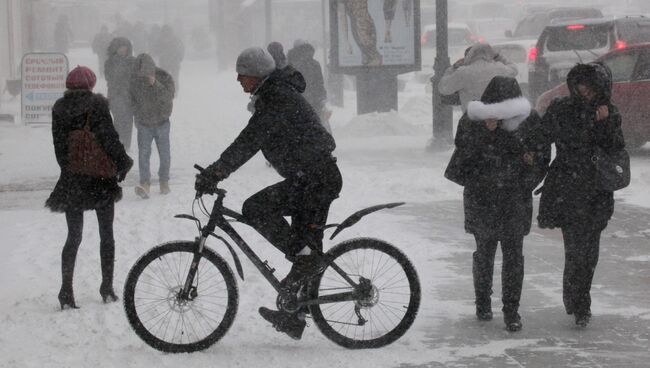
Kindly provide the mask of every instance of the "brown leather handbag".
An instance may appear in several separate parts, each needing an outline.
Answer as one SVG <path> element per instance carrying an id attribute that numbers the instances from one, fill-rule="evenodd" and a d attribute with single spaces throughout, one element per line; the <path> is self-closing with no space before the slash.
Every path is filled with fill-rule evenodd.
<path id="1" fill-rule="evenodd" d="M 87 113 L 86 122 L 83 128 L 74 130 L 68 135 L 68 162 L 67 171 L 77 174 L 82 175 L 99 178 L 113 178 L 117 177 L 117 168 L 115 164 L 100 146 L 94 134 L 90 129 L 90 120 L 91 114 Z"/>

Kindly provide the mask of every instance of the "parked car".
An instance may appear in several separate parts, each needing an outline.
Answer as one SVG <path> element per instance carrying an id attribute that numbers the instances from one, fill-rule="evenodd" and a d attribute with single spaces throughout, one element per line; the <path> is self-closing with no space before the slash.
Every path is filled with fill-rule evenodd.
<path id="1" fill-rule="evenodd" d="M 528 98 L 528 66 L 529 68 L 528 59 L 529 50 L 535 46 L 537 39 L 525 39 L 523 40 L 513 40 L 491 44 L 491 45 L 495 51 L 503 56 L 509 61 L 513 63 L 517 66 L 518 72 L 516 78 L 521 88 L 524 95 Z"/>
<path id="2" fill-rule="evenodd" d="M 529 83 L 530 97 L 534 100 L 542 93 L 550 89 L 564 81 L 569 70 L 578 62 L 589 62 L 616 48 L 623 48 L 631 43 L 650 42 L 650 19 L 642 16 L 635 17 L 625 17 L 617 19 L 585 19 L 573 21 L 561 22 L 547 26 L 540 36 L 535 47 L 529 52 Z"/>
<path id="3" fill-rule="evenodd" d="M 519 21 L 514 29 L 505 32 L 505 37 L 518 38 L 538 38 L 546 26 L 554 22 L 564 20 L 584 19 L 595 18 L 602 18 L 603 14 L 600 10 L 588 7 L 563 7 L 546 9 L 539 8 L 532 11 L 529 14 Z"/>
<path id="4" fill-rule="evenodd" d="M 629 45 L 616 49 L 600 57 L 596 60 L 603 63 L 611 69 L 613 82 L 613 102 L 618 108 L 622 116 L 622 127 L 627 146 L 633 148 L 643 146 L 650 138 L 650 88 L 650 43 L 641 43 L 643 44 Z M 542 94 L 537 101 L 536 110 L 543 115 L 553 99 L 562 96 L 567 96 L 569 92 L 566 83 L 563 83 Z"/>

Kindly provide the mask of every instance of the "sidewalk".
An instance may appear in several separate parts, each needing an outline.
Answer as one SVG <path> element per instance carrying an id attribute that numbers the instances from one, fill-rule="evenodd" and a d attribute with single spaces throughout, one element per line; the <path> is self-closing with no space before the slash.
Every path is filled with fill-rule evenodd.
<path id="1" fill-rule="evenodd" d="M 525 270 L 524 287 L 520 311 L 524 327 L 520 333 L 507 333 L 502 320 L 500 294 L 501 284 L 500 280 L 501 258 L 498 250 L 494 279 L 493 308 L 495 315 L 492 322 L 478 322 L 474 315 L 471 257 L 474 247 L 474 239 L 463 231 L 462 201 L 448 201 L 413 205 L 409 208 L 395 210 L 405 215 L 415 216 L 420 223 L 431 224 L 424 230 L 434 234 L 444 234 L 447 239 L 459 239 L 457 251 L 442 259 L 456 275 L 445 280 L 420 280 L 435 297 L 436 301 L 426 301 L 436 310 L 425 317 L 435 321 L 437 326 L 426 334 L 425 342 L 431 349 L 446 350 L 453 359 L 446 361 L 433 361 L 424 365 L 402 365 L 404 367 L 647 367 L 650 359 L 650 296 L 648 292 L 650 272 L 647 268 L 650 232 L 650 213 L 642 208 L 617 204 L 615 216 L 602 236 L 600 258 L 592 289 L 592 321 L 585 330 L 575 326 L 573 316 L 566 315 L 562 303 L 563 244 L 559 230 L 540 230 L 534 227 L 531 234 L 524 240 Z M 431 237 L 432 243 L 445 242 L 439 237 Z"/>

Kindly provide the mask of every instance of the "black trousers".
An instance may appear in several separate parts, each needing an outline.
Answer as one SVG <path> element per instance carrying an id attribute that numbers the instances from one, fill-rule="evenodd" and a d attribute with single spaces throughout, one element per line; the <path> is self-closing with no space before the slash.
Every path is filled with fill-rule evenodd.
<path id="1" fill-rule="evenodd" d="M 83 211 L 68 211 L 65 213 L 68 229 L 68 235 L 62 253 L 62 289 L 70 291 L 72 290 L 74 271 L 77 253 L 82 240 L 83 226 Z M 104 207 L 96 210 L 99 227 L 100 241 L 100 255 L 102 271 L 102 284 L 108 287 L 112 287 L 115 248 L 114 245 L 113 226 L 114 216 L 114 204 L 112 203 Z"/>
<path id="2" fill-rule="evenodd" d="M 486 237 L 475 234 L 477 249 L 473 254 L 473 273 L 476 302 L 477 306 L 489 306 L 492 292 L 492 283 L 495 255 L 498 242 L 500 241 L 503 257 L 503 262 L 501 275 L 502 281 L 502 299 L 504 312 L 516 312 L 519 306 L 524 274 L 523 240 L 523 236 L 517 236 L 503 237 L 499 239 L 495 237 Z"/>
<path id="3" fill-rule="evenodd" d="M 591 302 L 590 290 L 596 266 L 598 262 L 599 254 L 600 237 L 602 230 L 579 226 L 562 227 L 562 232 L 564 240 L 565 256 L 565 264 L 563 278 L 563 302 L 568 313 L 585 314 L 589 314 Z"/>
<path id="4" fill-rule="evenodd" d="M 272 244 L 290 258 L 294 256 L 306 246 L 322 251 L 323 227 L 326 224 L 329 208 L 333 200 L 338 197 L 342 184 L 341 176 L 335 162 L 324 166 L 311 175 L 306 175 L 298 179 L 288 179 L 270 186 L 253 195 L 244 202 L 242 212 L 248 223 L 252 226 Z M 284 216 L 291 216 L 291 224 L 288 223 Z"/>

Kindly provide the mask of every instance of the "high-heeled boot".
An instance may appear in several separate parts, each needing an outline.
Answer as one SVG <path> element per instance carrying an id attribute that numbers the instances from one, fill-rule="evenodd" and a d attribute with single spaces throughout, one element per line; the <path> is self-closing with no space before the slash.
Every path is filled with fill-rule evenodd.
<path id="1" fill-rule="evenodd" d="M 118 301 L 119 299 L 115 293 L 113 287 L 114 257 L 101 257 L 102 283 L 100 289 L 100 294 L 102 298 L 104 303 L 108 303 Z"/>
<path id="2" fill-rule="evenodd" d="M 61 310 L 68 309 L 79 309 L 75 302 L 73 291 L 73 282 L 74 264 L 71 266 L 64 261 L 62 264 L 62 285 L 60 291 L 58 295 L 58 299 L 60 304 Z"/>

